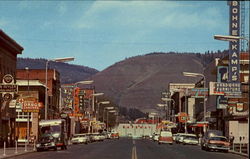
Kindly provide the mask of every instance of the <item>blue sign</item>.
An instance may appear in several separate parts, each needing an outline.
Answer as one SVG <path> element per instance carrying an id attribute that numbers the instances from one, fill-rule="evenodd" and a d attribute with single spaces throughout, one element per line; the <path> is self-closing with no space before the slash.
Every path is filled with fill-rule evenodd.
<path id="1" fill-rule="evenodd" d="M 228 80 L 228 67 L 226 66 L 218 66 L 217 69 L 217 82 L 227 82 Z M 217 109 L 226 109 L 228 105 L 228 99 L 223 96 L 218 96 L 217 99 Z"/>
<path id="2" fill-rule="evenodd" d="M 240 48 L 240 42 L 239 40 L 229 41 L 229 82 L 234 83 L 239 83 L 240 81 L 240 75 L 239 70 L 240 72 L 240 61 L 239 63 L 240 55 L 239 56 Z M 230 18 L 229 29 L 230 27 L 229 33 L 230 31 L 229 35 L 234 36 L 240 36 L 240 1 L 230 1 Z"/>

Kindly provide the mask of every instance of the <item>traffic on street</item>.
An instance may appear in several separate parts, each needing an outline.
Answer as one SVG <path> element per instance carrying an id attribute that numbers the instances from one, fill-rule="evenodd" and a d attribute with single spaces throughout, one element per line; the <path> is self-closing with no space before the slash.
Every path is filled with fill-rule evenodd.
<path id="1" fill-rule="evenodd" d="M 171 145 L 169 144 L 164 144 L 160 145 L 156 142 L 150 139 L 141 139 L 125 138 L 121 138 L 118 140 L 114 140 L 108 139 L 102 142 L 95 142 L 87 145 L 85 144 L 76 144 L 69 146 L 67 150 L 49 151 L 37 152 L 26 154 L 21 156 L 13 157 L 13 159 L 39 159 L 43 158 L 64 159 L 74 158 L 75 159 L 136 159 L 171 159 L 175 158 L 182 159 L 201 159 L 201 155 L 203 159 L 225 159 L 223 158 L 232 159 L 240 159 L 247 158 L 242 156 L 235 154 L 220 152 L 210 152 L 201 150 L 200 146 L 176 144 Z"/>

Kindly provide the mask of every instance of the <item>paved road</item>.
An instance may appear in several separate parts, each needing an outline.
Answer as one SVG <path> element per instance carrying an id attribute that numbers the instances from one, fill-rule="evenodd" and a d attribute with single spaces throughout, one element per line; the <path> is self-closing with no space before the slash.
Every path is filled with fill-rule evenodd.
<path id="1" fill-rule="evenodd" d="M 136 140 L 128 139 L 122 139 L 118 140 L 107 140 L 103 142 L 99 142 L 93 143 L 86 145 L 73 145 L 68 148 L 68 150 L 64 151 L 59 150 L 57 151 L 48 151 L 31 153 L 16 157 L 15 159 L 47 159 L 51 158 L 56 159 L 226 159 L 241 159 L 246 158 L 235 154 L 219 152 L 207 152 L 202 150 L 197 146 L 191 146 L 175 144 L 171 145 L 166 144 L 160 145 L 152 141 L 140 139 Z"/>

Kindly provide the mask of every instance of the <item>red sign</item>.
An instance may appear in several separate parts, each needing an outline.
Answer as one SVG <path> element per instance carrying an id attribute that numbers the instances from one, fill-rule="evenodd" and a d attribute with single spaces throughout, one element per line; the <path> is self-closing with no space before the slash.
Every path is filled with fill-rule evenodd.
<path id="1" fill-rule="evenodd" d="M 187 113 L 183 112 L 179 112 L 181 113 L 178 113 L 178 118 L 179 122 L 183 123 L 187 122 L 188 118 L 188 117 Z"/>
<path id="2" fill-rule="evenodd" d="M 39 112 L 39 110 L 42 106 L 42 103 L 41 102 L 31 101 L 23 101 L 23 105 L 22 110 L 24 112 Z"/>

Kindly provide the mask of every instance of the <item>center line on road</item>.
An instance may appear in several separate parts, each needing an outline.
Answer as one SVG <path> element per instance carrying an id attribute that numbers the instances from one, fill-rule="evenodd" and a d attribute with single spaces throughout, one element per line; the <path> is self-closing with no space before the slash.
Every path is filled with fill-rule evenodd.
<path id="1" fill-rule="evenodd" d="M 132 158 L 130 159 L 137 159 L 137 157 L 136 146 L 133 146 L 132 151 Z"/>

